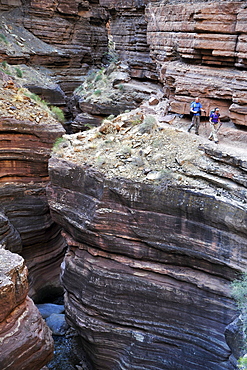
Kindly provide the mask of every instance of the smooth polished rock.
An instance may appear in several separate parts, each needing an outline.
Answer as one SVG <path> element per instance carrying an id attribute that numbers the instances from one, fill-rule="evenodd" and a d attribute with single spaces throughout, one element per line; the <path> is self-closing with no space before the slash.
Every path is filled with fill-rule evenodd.
<path id="1" fill-rule="evenodd" d="M 48 317 L 46 318 L 46 322 L 49 327 L 52 331 L 53 335 L 57 335 L 61 336 L 65 335 L 69 327 L 66 321 L 65 316 L 64 314 L 58 313 L 53 313 Z"/>
<path id="2" fill-rule="evenodd" d="M 59 314 L 64 313 L 64 305 L 60 305 L 49 303 L 46 303 L 42 304 L 37 304 L 37 308 L 38 308 L 43 318 L 45 319 L 50 316 L 50 315 L 54 313 Z"/>

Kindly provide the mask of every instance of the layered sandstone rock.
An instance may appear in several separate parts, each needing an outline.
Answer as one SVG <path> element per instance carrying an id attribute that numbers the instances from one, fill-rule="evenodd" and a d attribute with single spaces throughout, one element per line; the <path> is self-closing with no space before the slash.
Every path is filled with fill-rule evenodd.
<path id="1" fill-rule="evenodd" d="M 54 119 L 50 113 L 23 94 L 10 82 L 8 87 L 0 89 L 2 94 L 0 125 L 0 141 L 1 145 L 0 158 L 0 200 L 0 212 L 1 216 L 0 229 L 0 242 L 3 248 L 20 253 L 24 258 L 29 269 L 30 291 L 32 298 L 39 299 L 50 289 L 55 291 L 60 289 L 59 273 L 65 247 L 64 241 L 60 234 L 60 229 L 51 218 L 46 196 L 45 188 L 48 181 L 48 159 L 55 140 L 65 132 L 62 126 Z"/>
<path id="2" fill-rule="evenodd" d="M 227 326 L 236 316 L 236 307 L 232 299 L 229 284 L 239 271 L 244 271 L 246 267 L 247 226 L 246 221 L 246 158 L 205 145 L 204 150 L 207 161 L 197 160 L 192 164 L 181 158 L 180 165 L 184 164 L 183 173 L 200 180 L 202 188 L 173 184 L 151 181 L 140 182 L 109 176 L 93 169 L 92 163 L 84 164 L 70 156 L 54 156 L 49 162 L 51 185 L 48 189 L 48 197 L 53 217 L 66 231 L 65 236 L 70 247 L 65 257 L 62 269 L 62 280 L 66 291 L 65 300 L 66 312 L 69 323 L 80 333 L 94 369 L 107 370 L 140 368 L 197 370 L 236 369 L 236 362 L 226 341 L 224 333 Z M 144 146 L 145 133 L 138 138 Z M 111 137 L 112 131 L 104 139 Z M 164 137 L 169 134 L 165 130 Z"/>
<path id="3" fill-rule="evenodd" d="M 10 184 L 0 185 L 1 212 L 3 215 L 3 221 L 0 225 L 1 244 L 5 249 L 9 249 L 22 255 L 29 270 L 29 294 L 33 299 L 38 300 L 50 295 L 61 293 L 60 278 L 60 265 L 63 259 L 65 248 L 66 247 L 63 239 L 60 234 L 60 227 L 52 220 L 46 197 L 46 183 L 28 184 Z"/>
<path id="4" fill-rule="evenodd" d="M 149 47 L 147 43 L 147 19 L 145 19 L 145 8 L 149 1 L 147 0 L 130 0 L 122 2 L 105 0 L 101 0 L 100 4 L 108 9 L 110 15 L 108 25 L 108 34 L 110 40 L 113 40 L 115 50 L 118 56 L 123 60 L 129 63 L 131 70 L 131 76 L 138 78 L 157 79 L 156 66 L 150 57 Z"/>
<path id="5" fill-rule="evenodd" d="M 220 105 L 223 109 L 225 118 L 229 118 L 238 125 L 246 126 L 246 49 L 247 35 L 245 27 L 246 11 L 243 1 L 223 1 L 207 2 L 193 1 L 188 3 L 184 0 L 177 3 L 172 0 L 166 2 L 134 1 L 116 2 L 105 0 L 94 3 L 74 1 L 69 3 L 65 1 L 57 3 L 32 0 L 21 9 L 17 0 L 8 6 L 2 3 L 2 35 L 7 38 L 8 46 L 1 40 L 0 57 L 13 64 L 22 63 L 32 65 L 41 65 L 49 68 L 64 91 L 70 94 L 84 79 L 84 75 L 92 65 L 100 65 L 101 62 L 108 63 L 110 58 L 120 58 L 129 64 L 131 78 L 159 80 L 164 85 L 164 89 L 172 104 L 171 109 L 175 113 L 185 112 L 184 103 L 199 95 L 208 107 Z M 180 65 L 174 78 L 174 60 Z M 108 55 L 110 43 L 115 55 Z M 195 68 L 196 64 L 206 68 Z M 42 94 L 40 85 L 37 90 Z M 184 68 L 188 71 L 185 76 Z M 45 94 L 49 97 L 49 91 Z"/>
<path id="6" fill-rule="evenodd" d="M 147 31 L 147 41 L 150 47 L 151 56 L 161 71 L 160 75 L 171 101 L 171 110 L 178 113 L 189 113 L 188 105 L 196 95 L 201 97 L 209 114 L 209 107 L 219 106 L 223 108 L 223 114 L 231 118 L 234 123 L 246 126 L 246 90 L 247 86 L 246 61 L 246 29 L 243 25 L 246 18 L 246 11 L 244 2 L 230 1 L 216 1 L 207 3 L 198 1 L 192 2 L 180 1 L 179 5 L 172 0 L 165 3 L 159 2 L 149 3 L 146 10 L 146 17 L 148 22 Z M 194 64 L 199 64 L 206 67 L 198 67 Z"/>
<path id="7" fill-rule="evenodd" d="M 69 94 L 83 81 L 83 76 L 91 65 L 96 64 L 100 64 L 103 57 L 107 52 L 107 31 L 105 25 L 107 21 L 107 14 L 105 10 L 96 3 L 91 4 L 87 1 L 60 1 L 58 5 L 54 0 L 49 2 L 32 0 L 21 7 L 18 1 L 1 7 L 2 40 L 0 44 L 0 60 L 4 60 L 12 64 L 26 64 L 34 66 L 43 66 L 49 68 L 51 74 L 56 82 L 60 84 L 62 90 Z"/>
<path id="8" fill-rule="evenodd" d="M 0 302 L 1 306 L 0 321 L 0 366 L 2 370 L 14 370 L 18 369 L 27 370 L 40 369 L 53 357 L 53 341 L 50 329 L 46 325 L 34 303 L 28 296 L 27 270 L 23 258 L 6 250 L 0 249 Z"/>

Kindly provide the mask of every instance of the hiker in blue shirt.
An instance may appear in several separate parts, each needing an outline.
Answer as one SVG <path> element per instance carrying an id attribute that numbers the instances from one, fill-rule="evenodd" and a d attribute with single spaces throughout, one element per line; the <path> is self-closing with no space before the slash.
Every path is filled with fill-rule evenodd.
<path id="1" fill-rule="evenodd" d="M 220 116 L 219 109 L 217 108 L 215 108 L 215 110 L 211 112 L 209 120 L 211 128 L 211 132 L 208 139 L 210 140 L 214 140 L 215 144 L 216 143 L 220 142 L 218 140 L 217 133 L 219 129 L 221 124 L 220 121 Z"/>
<path id="2" fill-rule="evenodd" d="M 191 103 L 190 111 L 192 114 L 192 121 L 190 126 L 188 130 L 189 133 L 193 126 L 195 126 L 195 134 L 198 135 L 199 135 L 199 129 L 201 112 L 204 111 L 204 112 L 206 111 L 202 109 L 202 105 L 200 102 L 199 97 L 196 97 L 194 102 Z"/>

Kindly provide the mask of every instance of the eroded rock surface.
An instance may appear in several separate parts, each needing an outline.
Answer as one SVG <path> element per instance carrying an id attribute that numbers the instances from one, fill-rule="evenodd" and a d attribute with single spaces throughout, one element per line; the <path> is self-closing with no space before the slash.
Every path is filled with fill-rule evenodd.
<path id="1" fill-rule="evenodd" d="M 0 225 L 1 247 L 19 253 L 24 257 L 29 270 L 30 294 L 31 298 L 40 298 L 48 288 L 60 289 L 59 273 L 65 247 L 64 241 L 60 234 L 60 229 L 51 218 L 46 196 L 45 188 L 48 180 L 48 159 L 55 140 L 65 132 L 62 126 L 54 118 L 49 111 L 25 95 L 25 90 L 18 88 L 8 76 L 4 75 L 0 90 L 1 98 L 0 135 L 1 150 L 0 155 L 0 200 L 0 208 L 1 220 Z"/>
<path id="2" fill-rule="evenodd" d="M 50 329 L 47 327 L 38 310 L 31 299 L 27 296 L 28 292 L 27 271 L 23 258 L 6 250 L 0 249 L 0 303 L 1 307 L 0 320 L 0 366 L 2 370 L 14 370 L 18 369 L 27 370 L 40 369 L 53 357 L 53 341 Z"/>
<path id="3" fill-rule="evenodd" d="M 236 369 L 236 362 L 224 334 L 226 328 L 236 316 L 236 307 L 232 298 L 229 285 L 239 271 L 245 271 L 247 246 L 246 229 L 246 153 L 223 145 L 217 146 L 175 127 L 167 125 L 160 129 L 154 125 L 145 126 L 143 117 L 137 123 L 134 115 L 122 114 L 122 120 L 113 120 L 104 124 L 97 130 L 68 137 L 49 162 L 51 184 L 48 189 L 48 197 L 54 220 L 63 227 L 69 248 L 63 264 L 62 280 L 66 291 L 65 300 L 66 314 L 69 322 L 80 334 L 95 369 L 132 369 L 140 366 L 144 369 L 220 369 Z M 134 161 L 134 157 L 142 151 L 142 163 Z M 97 159 L 106 152 L 104 162 Z M 160 176 L 149 176 L 153 171 Z M 179 141 L 188 147 L 179 147 Z M 129 149 L 123 152 L 126 143 Z"/>
<path id="4" fill-rule="evenodd" d="M 155 61 L 160 72 L 160 77 L 166 88 L 172 104 L 172 111 L 179 113 L 185 113 L 189 111 L 189 105 L 193 97 L 200 96 L 208 113 L 213 107 L 220 106 L 224 114 L 230 117 L 234 123 L 246 126 L 246 82 L 247 78 L 246 69 L 246 49 L 247 45 L 246 28 L 243 26 L 246 18 L 245 3 L 236 1 L 192 2 L 182 1 L 178 4 L 171 0 L 167 2 L 149 2 L 146 11 L 147 25 L 147 41 L 150 46 L 151 56 Z"/>

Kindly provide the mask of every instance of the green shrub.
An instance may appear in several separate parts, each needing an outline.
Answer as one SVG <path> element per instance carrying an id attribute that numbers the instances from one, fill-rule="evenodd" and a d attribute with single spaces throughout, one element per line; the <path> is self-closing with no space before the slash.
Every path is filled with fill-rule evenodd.
<path id="1" fill-rule="evenodd" d="M 51 106 L 50 109 L 53 114 L 58 121 L 62 123 L 64 123 L 65 119 L 63 111 L 59 107 L 55 106 Z"/>
<path id="2" fill-rule="evenodd" d="M 236 302 L 238 308 L 241 313 L 242 324 L 243 326 L 243 332 L 245 336 L 247 333 L 247 273 L 243 273 L 241 277 L 239 279 L 235 279 L 231 284 L 231 291 L 232 295 Z M 243 370 L 247 370 L 247 358 L 245 357 L 240 357 L 238 361 L 239 365 L 239 369 Z M 247 345 L 245 345 L 244 351 L 246 351 L 247 349 Z"/>
<path id="3" fill-rule="evenodd" d="M 6 68 L 7 67 L 7 63 L 8 62 L 4 61 L 2 63 L 3 68 Z"/>
<path id="4" fill-rule="evenodd" d="M 232 295 L 236 302 L 239 310 L 241 311 L 245 319 L 247 324 L 247 273 L 243 273 L 241 277 L 238 279 L 236 279 L 231 283 Z M 245 330 L 247 329 L 247 325 L 246 325 Z"/>
<path id="5" fill-rule="evenodd" d="M 240 357 L 238 360 L 238 368 L 241 370 L 247 370 L 247 358 L 245 357 Z"/>
<path id="6" fill-rule="evenodd" d="M 94 126 L 91 124 L 90 123 L 86 123 L 85 125 L 84 123 L 84 127 L 87 129 L 92 129 Z"/>
<path id="7" fill-rule="evenodd" d="M 4 42 L 7 46 L 8 42 L 5 36 L 5 34 L 4 36 L 1 32 L 0 37 L 0 41 Z"/>
<path id="8" fill-rule="evenodd" d="M 108 120 L 112 120 L 116 117 L 112 114 L 108 116 L 107 119 Z"/>
<path id="9" fill-rule="evenodd" d="M 98 89 L 94 91 L 94 94 L 97 96 L 101 95 L 101 91 L 102 90 Z"/>
<path id="10" fill-rule="evenodd" d="M 144 121 L 140 124 L 139 128 L 140 134 L 149 133 L 155 128 L 156 124 L 156 118 L 151 115 L 147 115 L 144 119 Z"/>
<path id="11" fill-rule="evenodd" d="M 62 143 L 66 140 L 62 137 L 60 137 L 56 139 L 53 145 L 53 146 L 52 150 L 54 151 L 58 150 L 59 147 L 61 143 Z"/>
<path id="12" fill-rule="evenodd" d="M 15 69 L 17 77 L 22 78 L 23 76 L 23 74 L 20 68 L 16 67 Z"/>

